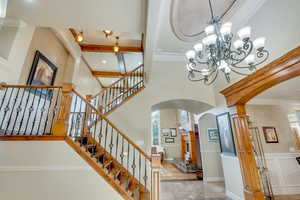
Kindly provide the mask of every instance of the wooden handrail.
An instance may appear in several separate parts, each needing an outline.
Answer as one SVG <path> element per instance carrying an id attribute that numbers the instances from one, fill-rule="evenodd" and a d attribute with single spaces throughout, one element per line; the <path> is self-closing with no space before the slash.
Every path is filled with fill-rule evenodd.
<path id="1" fill-rule="evenodd" d="M 139 147 L 128 137 L 118 129 L 115 125 L 111 123 L 105 115 L 104 115 L 97 109 L 87 100 L 74 89 L 72 89 L 73 92 L 85 102 L 87 106 L 89 106 L 103 119 L 114 129 L 130 144 L 140 153 L 148 160 L 151 161 L 151 157 L 148 155 Z"/>
<path id="2" fill-rule="evenodd" d="M 0 88 L 36 88 L 45 89 L 58 88 L 62 88 L 62 86 L 52 86 L 36 85 L 14 85 L 4 84 L 0 84 Z"/>
<path id="3" fill-rule="evenodd" d="M 98 96 L 103 93 L 114 85 L 120 82 L 121 81 L 125 80 L 127 78 L 132 76 L 125 76 L 121 78 L 107 87 L 102 90 L 98 93 L 93 96 L 92 98 L 94 98 Z M 126 74 L 131 74 L 133 73 L 142 67 L 144 67 L 143 63 L 142 65 L 141 65 L 129 72 Z"/>

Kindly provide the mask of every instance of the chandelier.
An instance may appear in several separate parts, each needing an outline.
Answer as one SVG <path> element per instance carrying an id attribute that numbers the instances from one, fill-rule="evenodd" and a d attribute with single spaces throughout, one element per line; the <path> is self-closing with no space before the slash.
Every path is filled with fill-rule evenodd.
<path id="1" fill-rule="evenodd" d="M 194 45 L 194 50 L 190 50 L 186 52 L 186 57 L 188 61 L 187 67 L 189 80 L 194 81 L 202 81 L 207 85 L 212 84 L 216 79 L 219 73 L 222 72 L 225 76 L 227 82 L 230 82 L 230 75 L 232 71 L 237 74 L 246 76 L 255 71 L 257 66 L 266 61 L 269 56 L 269 52 L 264 48 L 266 39 L 264 37 L 258 38 L 253 41 L 251 39 L 251 27 L 248 26 L 241 29 L 237 32 L 239 39 L 233 42 L 233 35 L 231 31 L 232 23 L 229 22 L 222 24 L 219 17 L 215 17 L 212 8 L 211 0 L 209 0 L 209 4 L 211 16 L 211 21 L 210 19 L 209 24 L 205 29 L 206 36 L 201 42 Z"/>

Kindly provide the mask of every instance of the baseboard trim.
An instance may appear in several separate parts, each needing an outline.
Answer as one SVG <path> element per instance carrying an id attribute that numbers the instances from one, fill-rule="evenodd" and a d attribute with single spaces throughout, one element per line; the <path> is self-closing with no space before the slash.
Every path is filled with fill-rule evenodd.
<path id="1" fill-rule="evenodd" d="M 226 196 L 232 199 L 233 200 L 244 200 L 244 198 L 239 196 L 234 193 L 230 192 L 232 191 L 226 190 Z"/>
<path id="2" fill-rule="evenodd" d="M 273 193 L 276 195 L 291 195 L 300 194 L 300 185 L 288 185 L 286 186 L 273 186 Z"/>
<path id="3" fill-rule="evenodd" d="M 220 182 L 224 181 L 224 177 L 204 177 L 203 180 L 205 182 Z"/>

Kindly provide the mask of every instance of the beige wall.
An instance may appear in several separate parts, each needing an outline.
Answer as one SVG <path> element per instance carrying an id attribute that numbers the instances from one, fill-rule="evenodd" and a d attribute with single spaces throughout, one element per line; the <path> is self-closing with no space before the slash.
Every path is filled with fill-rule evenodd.
<path id="1" fill-rule="evenodd" d="M 160 126 L 161 130 L 165 128 L 176 128 L 177 130 L 177 136 L 175 139 L 175 143 L 169 144 L 164 142 L 166 137 L 163 136 L 162 132 L 160 132 L 161 136 L 160 135 L 161 142 L 161 146 L 164 147 L 164 148 L 166 152 L 166 158 L 180 158 L 181 156 L 181 139 L 178 132 L 178 124 L 179 122 L 177 116 L 177 109 L 164 109 L 160 110 Z"/>
<path id="2" fill-rule="evenodd" d="M 54 85 L 60 85 L 64 82 L 64 78 L 67 60 L 68 60 L 69 54 L 68 52 L 63 45 L 57 38 L 53 32 L 48 28 L 36 28 L 33 37 L 24 63 L 23 68 L 19 82 L 21 84 L 26 84 L 31 68 L 35 53 L 38 50 L 47 57 L 50 61 L 56 65 L 58 69 L 57 72 Z"/>
<path id="3" fill-rule="evenodd" d="M 88 67 L 86 63 L 82 58 L 76 70 L 72 81 L 75 86 L 76 91 L 83 95 L 91 94 L 93 95 L 101 91 L 101 87 L 98 81 L 92 76 L 91 72 Z"/>
<path id="4" fill-rule="evenodd" d="M 288 112 L 284 107 L 277 105 L 247 105 L 247 112 L 252 122 L 254 127 L 259 127 L 260 135 L 262 142 L 265 153 L 282 153 L 289 152 L 290 147 L 296 148 L 295 142 L 290 128 L 287 116 Z M 267 126 L 275 127 L 278 135 L 279 143 L 266 143 L 264 137 L 262 127 Z"/>
<path id="5" fill-rule="evenodd" d="M 121 200 L 122 198 L 117 192 L 82 159 L 66 142 L 62 141 L 0 141 L 0 188 L 1 200 L 41 200 L 80 200 L 84 199 L 97 200 L 101 199 L 110 200 Z"/>
<path id="6" fill-rule="evenodd" d="M 222 180 L 224 176 L 223 173 L 222 163 L 220 155 L 221 155 L 220 148 L 220 143 L 218 142 L 209 142 L 208 140 L 207 129 L 210 128 L 217 128 L 216 116 L 212 114 L 204 114 L 199 120 L 199 136 L 202 161 L 202 164 L 204 176 L 204 180 L 207 181 L 215 181 Z"/>
<path id="7" fill-rule="evenodd" d="M 0 57 L 0 82 L 5 82 L 9 84 L 17 84 L 19 80 L 19 79 L 23 66 L 33 35 L 35 28 L 34 26 L 27 25 L 23 23 L 21 23 L 21 25 L 18 29 L 14 39 L 13 39 L 10 50 L 8 55 L 6 55 L 7 58 Z"/>

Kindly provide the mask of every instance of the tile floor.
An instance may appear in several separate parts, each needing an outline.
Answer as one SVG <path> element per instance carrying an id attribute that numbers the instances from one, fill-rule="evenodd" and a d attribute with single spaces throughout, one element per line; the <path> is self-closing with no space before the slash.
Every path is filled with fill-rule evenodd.
<path id="1" fill-rule="evenodd" d="M 203 181 L 162 181 L 161 184 L 161 193 L 160 200 L 232 200 L 225 196 L 225 194 L 224 183 L 219 182 L 211 183 L 203 183 Z"/>

